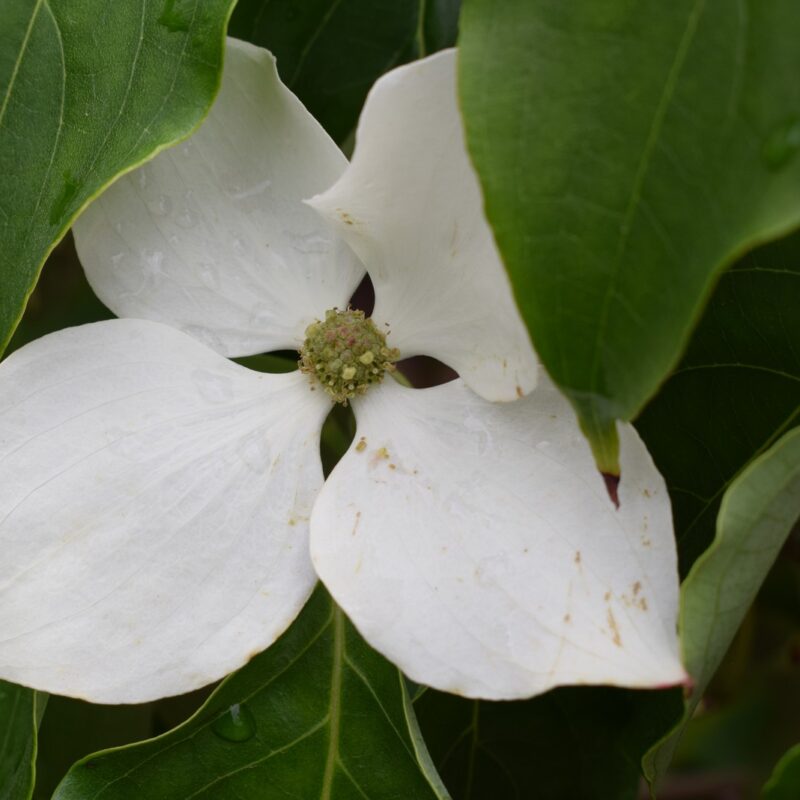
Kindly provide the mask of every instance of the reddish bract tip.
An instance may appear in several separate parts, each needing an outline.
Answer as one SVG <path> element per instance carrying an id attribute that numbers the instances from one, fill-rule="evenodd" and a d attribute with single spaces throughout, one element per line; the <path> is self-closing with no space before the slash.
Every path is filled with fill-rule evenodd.
<path id="1" fill-rule="evenodd" d="M 620 476 L 607 473 L 602 473 L 605 484 L 609 497 L 617 509 L 619 509 L 620 505 L 618 493 L 618 489 L 620 481 Z"/>

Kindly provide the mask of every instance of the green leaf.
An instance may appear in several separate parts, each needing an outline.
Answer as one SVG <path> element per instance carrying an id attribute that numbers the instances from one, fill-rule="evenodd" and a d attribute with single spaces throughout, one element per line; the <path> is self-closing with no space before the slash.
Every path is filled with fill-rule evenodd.
<path id="1" fill-rule="evenodd" d="M 800 231 L 750 253 L 722 276 L 681 363 L 635 424 L 668 483 L 674 513 L 683 575 L 713 540 L 717 513 L 723 493 L 739 471 L 800 420 L 800 295 Z"/>
<path id="2" fill-rule="evenodd" d="M 47 714 L 39 732 L 34 800 L 49 800 L 58 785 L 76 761 L 101 749 L 126 745 L 155 735 L 154 724 L 154 704 L 126 705 L 119 706 L 91 704 L 80 700 L 51 694 L 48 701 Z M 201 703 L 195 702 L 193 712 Z"/>
<path id="3" fill-rule="evenodd" d="M 770 779 L 764 787 L 761 796 L 763 800 L 796 800 L 800 795 L 800 743 L 790 749 L 778 763 Z"/>
<path id="4" fill-rule="evenodd" d="M 684 725 L 696 707 L 800 512 L 800 428 L 795 428 L 745 469 L 729 487 L 723 498 L 717 522 L 717 536 L 713 544 L 695 563 L 681 589 L 680 631 L 685 665 L 695 683 L 692 694 L 687 700 L 683 718 L 677 729 L 650 751 L 643 762 L 646 775 L 652 784 L 664 775 Z"/>
<path id="5" fill-rule="evenodd" d="M 53 796 L 55 800 L 83 800 L 101 793 L 108 800 L 184 800 L 188 797 L 233 797 L 242 800 L 270 797 L 370 800 L 432 800 L 447 796 L 428 760 L 399 671 L 367 646 L 320 586 L 294 624 L 279 641 L 225 681 L 191 720 L 161 737 L 132 746 L 90 756 L 74 766 Z"/>
<path id="6" fill-rule="evenodd" d="M 421 0 L 421 4 L 424 9 L 424 13 L 421 19 L 423 27 L 418 37 L 419 55 L 426 55 L 455 45 L 458 34 L 458 23 L 461 5 L 461 0 Z"/>
<path id="7" fill-rule="evenodd" d="M 719 272 L 746 249 L 790 230 L 800 222 L 800 11 L 796 0 L 730 3 L 726 0 L 606 0 L 540 0 L 467 0 L 461 19 L 460 88 L 469 147 L 482 183 L 488 214 L 534 343 L 549 372 L 572 401 L 599 456 L 613 460 L 612 420 L 634 418 L 677 362 Z"/>
<path id="8" fill-rule="evenodd" d="M 83 207 L 118 175 L 142 162 L 162 148 L 186 136 L 203 119 L 218 87 L 225 25 L 233 0 L 167 0 L 149 3 L 144 0 L 111 4 L 104 0 L 3 0 L 0 34 L 0 300 L 0 353 L 6 347 L 45 259 Z"/>
<path id="9" fill-rule="evenodd" d="M 32 794 L 35 780 L 35 769 L 38 729 L 46 705 L 47 695 L 0 680 L 0 796 L 5 800 L 29 800 Z"/>
<path id="10" fill-rule="evenodd" d="M 637 762 L 681 707 L 680 690 L 660 693 L 595 687 L 560 688 L 528 701 L 497 703 L 467 700 L 428 689 L 414 704 L 435 764 L 455 800 L 520 800 L 525 797 L 540 800 L 566 800 L 595 797 L 605 800 L 635 800 L 640 778 Z"/>
<path id="11" fill-rule="evenodd" d="M 381 74 L 421 54 L 453 45 L 456 33 L 460 0 L 308 0 L 300 4 L 295 0 L 240 0 L 231 20 L 230 34 L 267 48 L 276 56 L 278 69 L 282 79 L 337 142 L 343 143 L 353 134 L 362 105 L 371 86 Z"/>

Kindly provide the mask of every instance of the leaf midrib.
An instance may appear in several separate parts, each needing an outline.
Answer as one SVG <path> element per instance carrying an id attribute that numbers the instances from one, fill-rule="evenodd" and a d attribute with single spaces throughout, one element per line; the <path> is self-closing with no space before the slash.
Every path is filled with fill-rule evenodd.
<path id="1" fill-rule="evenodd" d="M 4 117 L 10 100 L 23 58 L 27 49 L 38 14 L 43 4 L 44 0 L 37 0 L 36 4 L 31 15 L 20 49 L 19 54 L 15 62 L 3 102 L 0 108 L 0 128 L 2 125 Z"/>
<path id="2" fill-rule="evenodd" d="M 640 204 L 642 188 L 645 182 L 652 159 L 652 155 L 657 143 L 684 64 L 696 32 L 700 18 L 705 7 L 706 0 L 697 0 L 688 17 L 684 32 L 679 43 L 650 126 L 643 150 L 639 160 L 624 215 L 620 227 L 620 231 L 610 278 L 602 303 L 597 333 L 593 346 L 592 364 L 590 371 L 590 388 L 596 392 L 600 365 L 601 344 L 604 339 L 609 320 L 611 300 L 617 292 L 617 285 L 622 264 L 622 257 L 626 249 L 634 217 Z M 598 422 L 596 407 L 592 405 L 594 421 Z"/>
<path id="3" fill-rule="evenodd" d="M 341 719 L 341 699 L 344 652 L 344 626 L 343 613 L 338 607 L 334 607 L 333 616 L 334 635 L 333 642 L 333 654 L 331 684 L 331 698 L 329 707 L 330 733 L 320 800 L 330 800 L 332 795 L 333 780 L 338 756 Z"/>

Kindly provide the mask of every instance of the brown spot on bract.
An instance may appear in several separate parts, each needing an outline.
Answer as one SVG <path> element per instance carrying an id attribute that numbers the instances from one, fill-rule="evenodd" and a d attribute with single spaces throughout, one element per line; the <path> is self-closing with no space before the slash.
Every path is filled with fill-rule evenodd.
<path id="1" fill-rule="evenodd" d="M 384 446 L 375 450 L 370 460 L 370 467 L 376 467 L 378 463 L 384 460 L 388 460 L 390 456 L 389 452 Z"/>
<path id="2" fill-rule="evenodd" d="M 635 581 L 632 587 L 632 590 L 635 597 L 640 591 L 641 589 L 641 582 L 639 581 Z"/>
<path id="3" fill-rule="evenodd" d="M 365 437 L 361 437 L 357 443 L 355 448 L 357 452 L 364 452 L 367 446 L 367 443 Z"/>
<path id="4" fill-rule="evenodd" d="M 296 519 L 292 518 L 291 517 L 288 521 L 288 525 L 293 527 L 294 526 L 296 525 Z"/>
<path id="5" fill-rule="evenodd" d="M 611 599 L 612 595 L 611 591 L 606 591 L 604 595 L 604 601 L 608 603 Z"/>
<path id="6" fill-rule="evenodd" d="M 396 466 L 394 463 L 390 463 L 389 466 L 390 469 L 392 470 L 396 470 Z"/>
<path id="7" fill-rule="evenodd" d="M 346 224 L 351 226 L 355 224 L 355 221 L 351 215 L 347 212 L 339 208 L 340 219 Z"/>
<path id="8" fill-rule="evenodd" d="M 639 608 L 643 611 L 647 611 L 648 609 L 648 605 L 646 599 L 643 597 L 641 597 L 638 602 Z"/>
<path id="9" fill-rule="evenodd" d="M 351 534 L 353 536 L 355 536 L 361 520 L 361 513 L 359 510 L 356 514 L 354 525 Z"/>
<path id="10" fill-rule="evenodd" d="M 516 393 L 518 398 L 522 398 L 524 393 L 523 392 L 522 388 L 518 385 L 516 387 Z"/>
<path id="11" fill-rule="evenodd" d="M 608 607 L 607 612 L 607 620 L 614 644 L 619 647 L 622 647 L 622 642 L 618 626 L 612 610 Z"/>
<path id="12" fill-rule="evenodd" d="M 571 615 L 568 613 L 564 615 L 563 619 L 564 623 L 570 623 L 571 621 Z"/>
<path id="13" fill-rule="evenodd" d="M 579 564 L 580 564 L 582 559 L 581 552 L 579 550 L 575 552 L 574 557 L 574 563 Z"/>
<path id="14" fill-rule="evenodd" d="M 643 491 L 643 495 L 646 497 L 650 497 L 651 495 L 650 491 L 649 490 L 645 488 Z"/>
<path id="15" fill-rule="evenodd" d="M 642 546 L 647 548 L 651 547 L 652 542 L 649 538 L 643 537 L 641 541 L 642 541 Z"/>

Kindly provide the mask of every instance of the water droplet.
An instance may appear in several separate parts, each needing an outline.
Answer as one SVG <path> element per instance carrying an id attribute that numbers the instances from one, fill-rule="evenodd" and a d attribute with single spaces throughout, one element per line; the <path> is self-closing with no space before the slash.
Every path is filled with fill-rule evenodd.
<path id="1" fill-rule="evenodd" d="M 162 13 L 158 18 L 158 22 L 170 32 L 185 32 L 189 31 L 191 24 L 191 17 L 181 0 L 166 0 Z"/>
<path id="2" fill-rule="evenodd" d="M 226 344 L 218 334 L 203 327 L 198 325 L 184 325 L 180 327 L 185 333 L 208 347 L 218 353 L 224 353 L 227 349 Z"/>
<path id="3" fill-rule="evenodd" d="M 164 274 L 163 266 L 164 262 L 164 253 L 161 251 L 152 251 L 144 250 L 142 255 L 147 271 L 156 276 L 160 276 Z"/>
<path id="4" fill-rule="evenodd" d="M 176 218 L 177 224 L 185 228 L 189 228 L 193 227 L 197 220 L 196 214 L 189 208 L 187 206 Z"/>
<path id="5" fill-rule="evenodd" d="M 172 206 L 172 201 L 170 197 L 166 195 L 160 195 L 158 199 L 157 207 L 160 214 L 167 215 L 171 212 Z"/>
<path id="6" fill-rule="evenodd" d="M 203 398 L 209 402 L 214 403 L 224 403 L 230 401 L 234 394 L 232 381 L 227 377 L 207 370 L 197 369 L 192 373 L 192 377 L 197 388 Z"/>
<path id="7" fill-rule="evenodd" d="M 172 200 L 169 196 L 161 194 L 155 199 L 148 201 L 147 206 L 151 214 L 163 217 L 169 216 L 172 210 Z"/>
<path id="8" fill-rule="evenodd" d="M 271 186 L 272 182 L 269 178 L 252 184 L 248 181 L 247 186 L 243 186 L 232 178 L 229 177 L 223 180 L 223 189 L 231 199 L 238 200 L 248 199 L 262 194 Z"/>
<path id="9" fill-rule="evenodd" d="M 252 738 L 256 731 L 256 723 L 252 713 L 244 704 L 234 704 L 212 723 L 212 729 L 215 734 L 226 741 L 237 742 L 245 742 Z"/>
<path id="10" fill-rule="evenodd" d="M 234 253 L 240 256 L 244 256 L 246 253 L 246 249 L 243 241 L 238 237 L 234 236 L 231 242 L 231 246 Z"/>
<path id="11" fill-rule="evenodd" d="M 218 291 L 221 285 L 220 278 L 220 272 L 212 263 L 201 263 L 199 271 L 200 278 L 203 284 L 211 290 Z"/>
<path id="12" fill-rule="evenodd" d="M 464 420 L 464 427 L 471 433 L 475 435 L 472 438 L 477 447 L 477 453 L 481 456 L 485 455 L 491 443 L 491 437 L 483 421 L 476 416 L 468 415 Z"/>
<path id="13" fill-rule="evenodd" d="M 161 251 L 157 251 L 143 250 L 140 257 L 140 265 L 139 276 L 141 280 L 141 289 L 148 292 L 157 291 L 162 285 L 167 274 L 164 269 L 165 254 Z"/>
<path id="14" fill-rule="evenodd" d="M 794 117 L 778 125 L 770 134 L 765 141 L 762 150 L 762 158 L 769 169 L 778 170 L 787 164 L 800 150 L 800 118 Z"/>
<path id="15" fill-rule="evenodd" d="M 329 238 L 316 234 L 306 234 L 292 237 L 292 247 L 299 252 L 307 254 L 325 254 L 330 250 L 331 244 Z"/>

